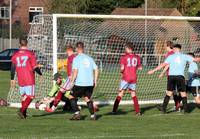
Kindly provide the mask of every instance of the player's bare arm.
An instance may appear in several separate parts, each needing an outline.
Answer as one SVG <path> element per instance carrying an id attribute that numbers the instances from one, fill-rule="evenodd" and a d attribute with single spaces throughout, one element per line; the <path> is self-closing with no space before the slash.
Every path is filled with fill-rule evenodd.
<path id="1" fill-rule="evenodd" d="M 124 65 L 122 63 L 120 66 L 120 72 L 123 73 L 124 71 Z"/>
<path id="2" fill-rule="evenodd" d="M 141 65 L 140 67 L 136 68 L 139 70 L 142 70 L 143 69 Z"/>
<path id="3" fill-rule="evenodd" d="M 73 69 L 72 71 L 71 84 L 71 89 L 73 87 L 75 80 L 77 77 L 78 73 L 78 69 Z"/>
<path id="4" fill-rule="evenodd" d="M 159 76 L 159 78 L 163 77 L 169 68 L 169 65 L 166 65 L 164 69 Z"/>
<path id="5" fill-rule="evenodd" d="M 161 64 L 152 70 L 148 71 L 148 74 L 155 74 L 153 73 L 161 69 L 167 65 L 169 65 L 167 63 L 163 63 Z"/>
<path id="6" fill-rule="evenodd" d="M 192 60 L 195 62 L 200 62 L 200 57 L 197 57 Z"/>
<path id="7" fill-rule="evenodd" d="M 100 70 L 96 69 L 94 71 L 94 87 L 98 86 L 97 85 L 97 81 L 99 73 L 99 71 Z"/>

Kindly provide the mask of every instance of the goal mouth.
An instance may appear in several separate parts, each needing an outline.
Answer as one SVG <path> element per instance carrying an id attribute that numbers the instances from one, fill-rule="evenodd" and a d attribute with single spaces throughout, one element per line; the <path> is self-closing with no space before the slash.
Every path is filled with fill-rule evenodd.
<path id="1" fill-rule="evenodd" d="M 38 63 L 43 73 L 44 79 L 42 83 L 36 74 L 36 90 L 35 92 L 36 100 L 40 100 L 48 94 L 53 84 L 53 73 L 60 72 L 65 78 L 66 72 L 64 64 L 62 65 L 66 59 L 66 45 L 70 43 L 73 47 L 77 41 L 83 41 L 85 45 L 85 53 L 93 57 L 100 70 L 100 75 L 98 81 L 98 86 L 94 90 L 92 98 L 96 101 L 103 102 L 99 104 L 110 104 L 112 105 L 117 95 L 121 78 L 119 59 L 124 53 L 124 45 L 129 42 L 134 45 L 134 52 L 140 56 L 142 60 L 143 70 L 137 72 L 138 78 L 136 90 L 140 104 L 156 104 L 162 100 L 165 94 L 167 81 L 166 77 L 158 78 L 159 72 L 153 75 L 147 75 L 147 71 L 158 65 L 164 61 L 164 55 L 166 54 L 165 47 L 166 40 L 181 44 L 182 46 L 183 53 L 196 52 L 196 55 L 200 55 L 198 49 L 200 42 L 199 35 L 200 37 L 199 25 L 200 17 L 168 16 L 145 16 L 111 15 L 91 15 L 69 14 L 56 14 L 52 15 L 39 15 L 34 17 L 28 36 L 28 47 L 36 53 Z M 19 87 L 16 85 L 15 89 L 10 89 L 7 100 L 13 107 L 15 103 L 19 105 L 20 96 L 19 93 Z M 132 103 L 130 94 L 126 93 L 121 104 L 128 104 Z"/>

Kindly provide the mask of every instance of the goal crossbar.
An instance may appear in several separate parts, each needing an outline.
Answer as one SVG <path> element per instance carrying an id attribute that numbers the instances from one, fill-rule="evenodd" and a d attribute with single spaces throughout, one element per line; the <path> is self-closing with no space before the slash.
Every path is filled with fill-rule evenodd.
<path id="1" fill-rule="evenodd" d="M 103 15 L 87 14 L 53 14 L 53 17 L 56 18 L 80 18 L 84 19 L 85 18 L 102 19 L 140 19 L 157 20 L 186 20 L 199 21 L 200 19 L 200 17 L 196 17 L 182 16 L 152 16 L 146 15 L 148 16 L 138 15 Z"/>

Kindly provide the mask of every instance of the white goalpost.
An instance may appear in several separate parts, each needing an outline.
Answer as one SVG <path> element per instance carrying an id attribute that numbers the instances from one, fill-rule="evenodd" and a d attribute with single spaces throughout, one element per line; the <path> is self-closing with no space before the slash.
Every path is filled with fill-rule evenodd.
<path id="1" fill-rule="evenodd" d="M 121 15 L 97 15 L 75 14 L 55 14 L 51 15 L 39 15 L 34 17 L 28 36 L 29 49 L 35 51 L 44 76 L 44 80 L 41 82 L 37 76 L 36 87 L 36 101 L 47 95 L 53 84 L 53 74 L 59 72 L 65 76 L 66 72 L 65 67 L 62 67 L 63 63 L 66 59 L 66 45 L 70 43 L 73 47 L 78 41 L 83 41 L 86 47 L 85 52 L 94 58 L 100 70 L 100 74 L 98 82 L 98 87 L 94 89 L 93 99 L 100 104 L 113 104 L 115 98 L 118 92 L 119 85 L 121 76 L 119 71 L 119 58 L 124 52 L 125 43 L 129 42 L 134 45 L 134 52 L 142 58 L 143 70 L 138 72 L 137 94 L 139 99 L 139 104 L 161 103 L 165 94 L 166 86 L 166 77 L 158 78 L 159 72 L 154 75 L 147 75 L 147 71 L 158 65 L 164 61 L 164 56 L 167 52 L 165 50 L 165 41 L 171 41 L 174 43 L 180 43 L 183 47 L 183 53 L 194 52 L 200 55 L 200 52 L 197 51 L 200 44 L 200 17 L 168 16 L 143 16 Z M 13 106 L 20 106 L 18 91 L 18 86 L 13 90 L 11 89 L 8 96 L 8 102 Z M 132 104 L 130 94 L 126 94 L 120 104 Z"/>

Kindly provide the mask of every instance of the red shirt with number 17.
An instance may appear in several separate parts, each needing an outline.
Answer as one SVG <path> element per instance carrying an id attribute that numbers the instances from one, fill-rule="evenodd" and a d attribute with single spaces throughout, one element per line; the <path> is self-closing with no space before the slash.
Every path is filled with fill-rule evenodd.
<path id="1" fill-rule="evenodd" d="M 12 57 L 12 59 L 11 59 L 13 64 L 15 64 L 16 68 L 17 75 L 18 81 L 19 86 L 23 87 L 24 86 L 34 85 L 35 83 L 35 74 L 34 69 L 37 65 L 35 64 L 37 64 L 36 59 L 34 52 L 31 51 L 27 49 L 21 49 L 15 53 Z"/>
<path id="2" fill-rule="evenodd" d="M 137 81 L 137 69 L 141 67 L 142 67 L 141 62 L 141 60 L 139 56 L 135 54 L 131 53 L 129 53 L 131 54 L 128 53 L 124 54 L 122 57 L 121 55 L 120 61 L 120 65 L 124 67 L 124 70 L 120 72 L 122 72 L 122 80 L 123 80 L 129 83 L 136 83 Z"/>

